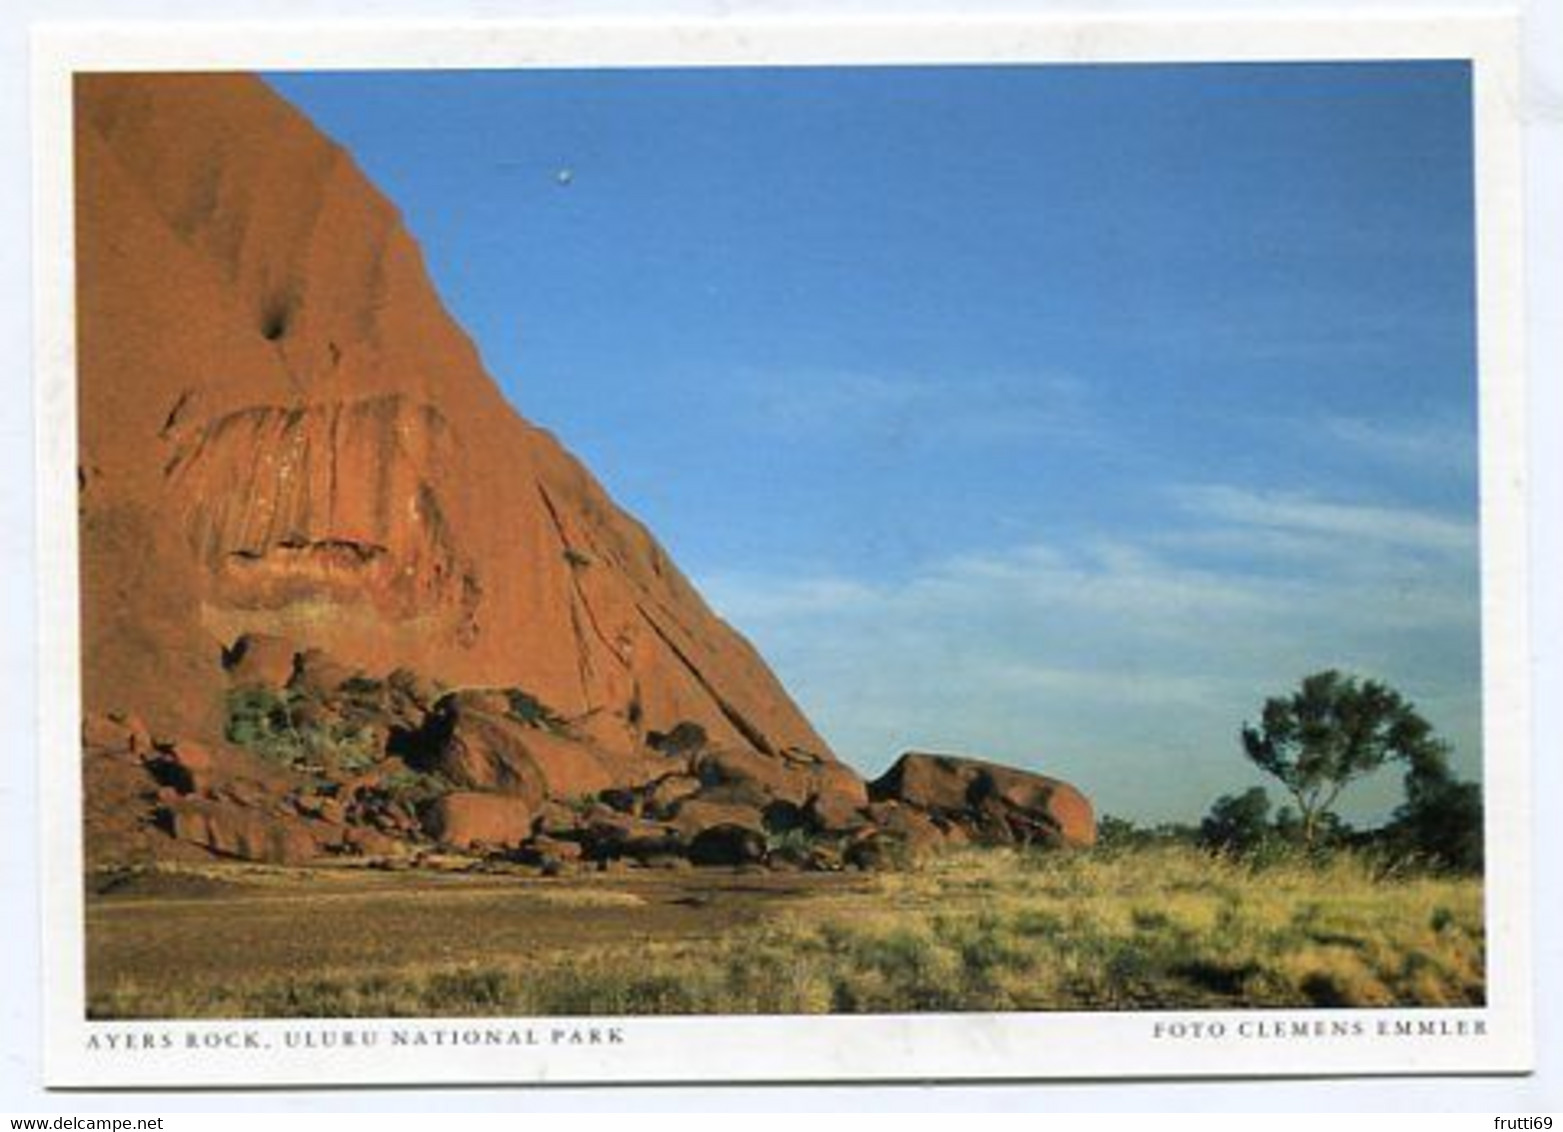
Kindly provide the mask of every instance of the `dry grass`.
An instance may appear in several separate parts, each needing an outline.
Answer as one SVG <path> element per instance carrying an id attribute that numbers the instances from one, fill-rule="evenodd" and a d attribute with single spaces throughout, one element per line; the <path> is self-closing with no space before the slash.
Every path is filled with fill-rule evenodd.
<path id="1" fill-rule="evenodd" d="M 569 945 L 469 957 L 324 969 L 302 976 L 264 970 L 203 985 L 155 986 L 122 976 L 92 995 L 93 1016 L 442 1016 L 687 1013 L 779 1013 L 1429 1005 L 1479 1005 L 1485 996 L 1481 884 L 1475 879 L 1426 876 L 1380 877 L 1362 860 L 1344 855 L 1327 864 L 1281 863 L 1258 868 L 1170 846 L 1134 851 L 1035 855 L 986 850 L 950 856 L 846 890 L 812 890 L 755 914 L 722 917 L 705 931 L 636 933 L 633 925 L 602 936 L 585 929 Z M 538 913 L 571 909 L 584 925 L 609 910 L 629 917 L 644 897 L 620 891 L 554 889 Z"/>

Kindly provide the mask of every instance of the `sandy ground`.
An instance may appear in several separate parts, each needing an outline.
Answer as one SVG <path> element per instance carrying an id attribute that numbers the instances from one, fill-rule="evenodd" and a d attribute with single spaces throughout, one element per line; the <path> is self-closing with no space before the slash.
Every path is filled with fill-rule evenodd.
<path id="1" fill-rule="evenodd" d="M 86 939 L 89 995 L 129 982 L 144 990 L 235 981 L 266 975 L 338 972 L 383 967 L 480 964 L 578 947 L 713 937 L 791 908 L 848 900 L 869 882 L 855 875 L 644 871 L 551 878 L 454 872 L 379 872 L 363 869 L 265 869 L 237 866 L 95 878 L 89 881 Z"/>

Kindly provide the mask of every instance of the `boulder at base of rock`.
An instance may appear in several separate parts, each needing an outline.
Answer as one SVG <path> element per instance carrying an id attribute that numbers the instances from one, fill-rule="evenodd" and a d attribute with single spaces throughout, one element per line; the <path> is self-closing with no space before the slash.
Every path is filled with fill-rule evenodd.
<path id="1" fill-rule="evenodd" d="M 328 698 L 340 691 L 345 684 L 362 674 L 360 670 L 342 663 L 321 649 L 312 648 L 299 653 L 294 660 L 293 670 L 288 685 L 293 689 L 318 698 Z"/>
<path id="2" fill-rule="evenodd" d="M 872 832 L 850 841 L 843 854 L 843 861 L 846 866 L 866 871 L 888 871 L 903 867 L 910 858 L 905 842 L 886 833 Z"/>
<path id="3" fill-rule="evenodd" d="M 295 773 L 240 748 L 223 745 L 209 746 L 183 739 L 158 739 L 153 752 L 144 761 L 145 768 L 157 782 L 181 795 L 200 794 L 214 797 L 221 793 L 224 800 L 263 807 L 284 797 L 300 781 Z"/>
<path id="4" fill-rule="evenodd" d="M 764 835 L 746 826 L 723 824 L 705 829 L 696 836 L 689 848 L 689 859 L 698 866 L 738 866 L 763 862 L 766 856 L 766 841 Z"/>
<path id="5" fill-rule="evenodd" d="M 1072 786 L 1063 781 L 975 759 L 913 752 L 905 754 L 884 775 L 870 784 L 869 793 L 877 802 L 898 801 L 926 813 L 935 819 L 968 829 L 980 841 L 1056 842 L 1077 846 L 1093 845 L 1096 835 L 1094 813 L 1088 800 Z"/>
<path id="6" fill-rule="evenodd" d="M 176 839 L 196 845 L 218 855 L 263 863 L 294 864 L 307 862 L 319 854 L 321 841 L 317 835 L 327 831 L 304 819 L 279 816 L 242 806 L 192 798 L 171 802 L 160 813 L 160 825 Z"/>
<path id="7" fill-rule="evenodd" d="M 539 807 L 536 825 L 538 833 L 551 837 L 574 837 L 582 830 L 582 813 L 572 806 L 553 800 L 547 800 Z"/>
<path id="8" fill-rule="evenodd" d="M 154 759 L 149 761 L 148 768 L 160 782 L 184 794 L 205 792 L 214 785 L 214 760 L 211 751 L 203 745 L 187 741 L 179 740 L 164 744 Z"/>
<path id="9" fill-rule="evenodd" d="M 753 807 L 706 801 L 697 796 L 679 803 L 669 822 L 679 833 L 686 844 L 692 844 L 704 830 L 720 826 L 734 826 L 752 830 L 763 838 L 765 829 L 762 813 Z"/>
<path id="10" fill-rule="evenodd" d="M 298 650 L 294 643 L 280 636 L 260 633 L 245 633 L 223 652 L 222 662 L 231 683 L 236 686 L 261 686 L 281 688 L 287 685 L 293 676 Z"/>
<path id="11" fill-rule="evenodd" d="M 206 745 L 183 739 L 159 741 L 156 755 L 147 761 L 146 767 L 159 782 L 183 794 L 206 794 L 244 805 L 259 807 L 278 801 L 298 786 L 300 779 L 296 773 L 241 748 L 228 745 Z"/>
<path id="12" fill-rule="evenodd" d="M 639 780 L 631 769 L 582 739 L 517 718 L 504 692 L 481 691 L 452 694 L 440 700 L 421 734 L 412 741 L 431 753 L 430 766 L 461 787 L 518 795 L 536 810 L 546 798 L 566 799 L 590 797 L 612 788 L 632 786 Z"/>
<path id="13" fill-rule="evenodd" d="M 532 817 L 529 807 L 518 797 L 474 792 L 460 791 L 444 795 L 430 805 L 424 819 L 425 831 L 439 843 L 460 849 L 470 849 L 478 847 L 507 848 L 520 845 L 530 837 Z"/>
<path id="14" fill-rule="evenodd" d="M 598 860 L 626 858 L 639 859 L 681 851 L 683 844 L 677 831 L 668 825 L 616 812 L 602 806 L 594 806 L 584 820 L 583 842 L 589 856 Z"/>
<path id="15" fill-rule="evenodd" d="M 565 839 L 557 839 L 545 836 L 535 836 L 527 848 L 543 863 L 550 859 L 557 860 L 564 863 L 578 863 L 583 855 L 583 848 L 579 842 Z"/>
<path id="16" fill-rule="evenodd" d="M 536 731 L 495 709 L 498 704 L 472 698 L 448 696 L 437 705 L 419 742 L 434 746 L 432 769 L 459 786 L 519 796 L 530 809 L 536 809 L 549 793 L 542 772 L 531 756 L 527 743 Z"/>
<path id="17" fill-rule="evenodd" d="M 861 804 L 867 801 L 864 783 L 852 772 L 839 763 L 793 750 L 780 755 L 768 755 L 740 748 L 724 748 L 705 752 L 696 758 L 693 770 L 708 793 L 723 788 L 734 801 L 741 795 L 760 805 L 779 800 L 801 807 L 817 795 L 839 798 L 850 804 Z"/>
<path id="18" fill-rule="evenodd" d="M 889 836 L 902 844 L 907 857 L 921 857 L 939 849 L 945 840 L 942 830 L 928 814 L 903 803 L 892 801 L 872 802 L 865 810 L 879 836 Z"/>
<path id="19" fill-rule="evenodd" d="M 418 710 L 424 712 L 430 711 L 439 698 L 439 690 L 433 681 L 415 670 L 405 667 L 401 667 L 392 671 L 386 678 L 386 684 L 392 691 Z"/>
<path id="20" fill-rule="evenodd" d="M 642 807 L 649 816 L 659 817 L 668 815 L 685 799 L 700 792 L 701 787 L 698 779 L 688 775 L 672 774 L 658 779 L 647 787 Z"/>
<path id="21" fill-rule="evenodd" d="M 83 750 L 111 753 L 121 752 L 134 754 L 147 752 L 150 748 L 150 740 L 146 726 L 138 717 L 124 713 L 109 713 L 87 712 L 83 718 L 82 731 Z"/>
<path id="22" fill-rule="evenodd" d="M 808 827 L 818 833 L 840 834 L 854 832 L 868 825 L 869 821 L 860 804 L 852 803 L 840 795 L 816 795 L 804 809 L 804 819 Z"/>
<path id="23" fill-rule="evenodd" d="M 584 742 L 533 728 L 523 733 L 519 740 L 527 755 L 540 772 L 547 795 L 558 798 L 574 798 L 591 796 L 618 784 L 594 748 Z"/>
<path id="24" fill-rule="evenodd" d="M 352 827 L 343 831 L 338 850 L 349 855 L 371 857 L 403 857 L 411 854 L 412 848 L 405 840 L 391 836 L 374 829 L 359 827 Z"/>
<path id="25" fill-rule="evenodd" d="M 155 823 L 160 788 L 144 767 L 119 752 L 88 751 L 83 757 L 83 800 L 82 817 L 87 866 L 94 868 L 108 864 L 137 863 L 164 860 L 205 860 L 208 854 L 193 846 L 171 840 Z M 170 800 L 174 800 L 173 791 L 167 791 Z"/>

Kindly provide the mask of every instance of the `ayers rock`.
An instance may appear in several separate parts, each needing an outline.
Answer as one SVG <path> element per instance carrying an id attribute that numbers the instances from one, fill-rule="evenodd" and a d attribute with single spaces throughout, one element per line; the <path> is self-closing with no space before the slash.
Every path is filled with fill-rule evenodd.
<path id="1" fill-rule="evenodd" d="M 517 845 L 539 837 L 591 847 L 592 822 L 614 829 L 596 840 L 713 860 L 753 858 L 765 811 L 877 830 L 864 808 L 912 805 L 876 799 L 814 730 L 752 647 L 713 613 L 653 539 L 552 436 L 516 415 L 436 296 L 412 237 L 347 154 L 256 78 L 230 75 L 82 76 L 76 86 L 77 266 L 82 637 L 89 841 L 161 854 L 164 840 L 237 857 L 292 859 L 422 838 L 450 844 Z M 357 761 L 324 767 L 265 746 L 307 733 L 352 741 Z M 400 799 L 386 783 L 417 777 L 422 795 Z"/>

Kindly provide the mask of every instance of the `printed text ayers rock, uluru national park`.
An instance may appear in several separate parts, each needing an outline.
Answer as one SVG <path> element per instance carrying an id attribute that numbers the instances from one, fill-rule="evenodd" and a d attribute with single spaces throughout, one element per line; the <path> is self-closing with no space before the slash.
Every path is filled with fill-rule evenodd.
<path id="1" fill-rule="evenodd" d="M 77 79 L 75 140 L 82 642 L 87 855 L 97 862 L 208 857 L 294 862 L 334 855 L 410 857 L 432 847 L 502 853 L 555 869 L 608 860 L 833 868 L 873 864 L 954 841 L 1088 843 L 1095 834 L 1089 803 L 1066 783 L 967 759 L 910 754 L 872 785 L 835 757 L 749 643 L 713 614 L 659 546 L 552 437 L 515 414 L 439 301 L 395 209 L 368 184 L 351 158 L 254 77 L 99 75 Z"/>

